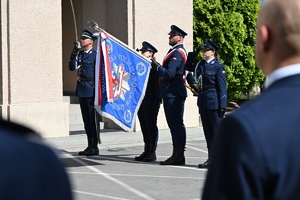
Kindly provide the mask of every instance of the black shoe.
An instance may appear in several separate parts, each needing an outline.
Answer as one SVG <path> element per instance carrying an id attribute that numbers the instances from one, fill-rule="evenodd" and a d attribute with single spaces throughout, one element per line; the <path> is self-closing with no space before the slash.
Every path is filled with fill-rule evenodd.
<path id="1" fill-rule="evenodd" d="M 87 151 L 85 152 L 85 156 L 88 156 L 99 155 L 99 151 L 98 147 L 92 147 Z"/>
<path id="2" fill-rule="evenodd" d="M 88 151 L 90 147 L 88 146 L 85 150 L 81 151 L 78 152 L 78 155 L 85 155 L 85 151 L 86 153 Z"/>
<path id="3" fill-rule="evenodd" d="M 150 143 L 149 152 L 143 160 L 145 162 L 152 162 L 156 160 L 156 152 L 155 154 L 156 148 L 156 144 L 152 143 Z"/>
<path id="4" fill-rule="evenodd" d="M 156 156 L 155 152 L 149 152 L 147 156 L 142 160 L 145 162 L 152 162 L 156 160 Z"/>
<path id="5" fill-rule="evenodd" d="M 208 168 L 209 164 L 209 158 L 208 160 L 203 163 L 204 164 L 200 164 L 199 163 L 198 168 Z"/>
<path id="6" fill-rule="evenodd" d="M 160 165 L 185 165 L 185 161 L 180 157 L 171 156 L 171 157 L 164 161 L 162 161 L 161 160 Z"/>
<path id="7" fill-rule="evenodd" d="M 144 151 L 141 155 L 135 157 L 134 160 L 139 161 L 143 161 L 143 160 L 148 154 L 149 153 Z"/>
<path id="8" fill-rule="evenodd" d="M 168 160 L 162 161 L 161 160 L 160 165 L 185 165 L 185 160 L 184 156 L 181 155 L 180 152 L 181 154 L 181 149 L 179 148 L 173 148 L 173 152 L 172 156 L 167 159 Z"/>

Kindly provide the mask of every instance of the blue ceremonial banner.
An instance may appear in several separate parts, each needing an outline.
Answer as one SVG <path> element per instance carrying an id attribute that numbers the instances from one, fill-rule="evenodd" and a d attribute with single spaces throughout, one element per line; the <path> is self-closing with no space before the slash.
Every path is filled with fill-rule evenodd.
<path id="1" fill-rule="evenodd" d="M 149 60 L 137 52 L 101 29 L 98 38 L 96 69 L 95 98 L 95 108 L 101 115 L 110 119 L 126 131 L 132 131 L 138 109 L 144 97 L 150 71 L 151 67 Z"/>

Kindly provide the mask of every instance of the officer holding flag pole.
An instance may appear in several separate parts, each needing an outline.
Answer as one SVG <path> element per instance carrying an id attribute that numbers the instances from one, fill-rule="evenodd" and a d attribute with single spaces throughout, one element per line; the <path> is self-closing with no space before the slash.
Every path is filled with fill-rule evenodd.
<path id="1" fill-rule="evenodd" d="M 92 156 L 93 155 L 99 155 L 98 143 L 99 139 L 98 130 L 99 132 L 99 119 L 97 118 L 98 112 L 97 114 L 94 108 L 95 89 L 95 68 L 96 56 L 97 52 L 93 48 L 93 43 L 96 38 L 91 32 L 85 29 L 82 34 L 80 39 L 80 43 L 83 50 L 79 51 L 80 47 L 79 43 L 75 41 L 73 51 L 72 51 L 69 63 L 69 69 L 72 71 L 77 70 L 77 83 L 75 95 L 79 97 L 80 106 L 83 120 L 84 124 L 84 128 L 87 136 L 88 146 L 84 150 L 79 152 L 78 155 Z"/>

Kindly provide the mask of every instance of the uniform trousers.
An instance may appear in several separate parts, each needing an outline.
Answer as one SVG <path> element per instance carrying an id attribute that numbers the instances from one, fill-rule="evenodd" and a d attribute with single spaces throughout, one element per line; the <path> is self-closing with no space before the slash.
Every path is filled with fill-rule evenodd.
<path id="1" fill-rule="evenodd" d="M 89 97 L 85 98 L 79 98 L 80 106 L 83 120 L 84 124 L 84 128 L 88 137 L 92 137 L 98 139 L 97 128 L 96 124 L 96 120 L 94 106 L 94 97 Z M 97 123 L 99 123 L 98 121 Z"/>
<path id="2" fill-rule="evenodd" d="M 163 103 L 166 119 L 171 132 L 172 137 L 173 147 L 176 148 L 184 147 L 186 143 L 186 131 L 184 123 L 183 124 L 184 105 L 186 98 L 187 97 L 183 97 L 180 96 L 176 97 L 167 97 L 163 98 Z"/>
<path id="3" fill-rule="evenodd" d="M 217 127 L 221 120 L 218 116 L 217 110 L 211 110 L 199 109 L 199 111 L 203 127 L 203 129 L 207 145 L 208 153 L 208 158 L 210 158 L 210 151 L 216 132 Z"/>
<path id="4" fill-rule="evenodd" d="M 156 146 L 158 139 L 158 133 L 157 120 L 158 110 L 153 110 L 152 106 L 142 106 L 139 108 L 138 115 L 139 121 L 140 123 L 143 136 L 144 143 L 148 143 L 155 144 Z"/>

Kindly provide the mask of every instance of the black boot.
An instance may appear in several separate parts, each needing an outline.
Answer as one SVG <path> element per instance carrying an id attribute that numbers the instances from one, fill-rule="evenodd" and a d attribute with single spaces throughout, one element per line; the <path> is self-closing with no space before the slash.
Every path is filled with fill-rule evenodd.
<path id="1" fill-rule="evenodd" d="M 185 165 L 185 156 L 184 155 L 185 147 L 184 146 L 180 148 L 180 158 L 182 161 L 183 165 Z"/>
<path id="2" fill-rule="evenodd" d="M 137 161 L 143 161 L 143 160 L 147 155 L 149 153 L 150 143 L 145 143 L 144 146 L 144 152 L 140 155 L 135 157 L 134 159 Z"/>
<path id="3" fill-rule="evenodd" d="M 163 165 L 182 165 L 186 164 L 183 162 L 185 162 L 180 154 L 181 153 L 180 148 L 174 148 L 173 146 L 173 153 L 171 157 L 164 161 L 161 161 L 160 164 Z"/>
<path id="4" fill-rule="evenodd" d="M 99 155 L 99 150 L 97 146 L 98 146 L 98 142 L 97 138 L 92 137 L 92 141 L 91 148 L 89 148 L 89 150 L 85 152 L 85 156 L 88 156 Z"/>
<path id="5" fill-rule="evenodd" d="M 91 143 L 91 137 L 89 136 L 87 136 L 88 144 L 88 146 L 85 150 L 81 151 L 78 152 L 78 155 L 85 155 L 85 152 L 89 150 L 90 147 L 91 149 L 91 145 L 92 141 Z"/>
<path id="6" fill-rule="evenodd" d="M 143 160 L 145 162 L 151 162 L 156 160 L 156 152 L 155 154 L 156 149 L 156 145 L 154 144 L 150 144 L 149 152 Z"/>

